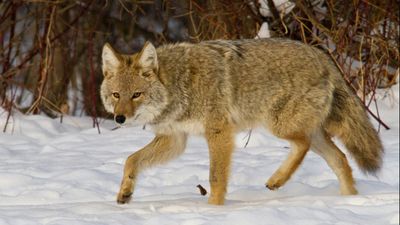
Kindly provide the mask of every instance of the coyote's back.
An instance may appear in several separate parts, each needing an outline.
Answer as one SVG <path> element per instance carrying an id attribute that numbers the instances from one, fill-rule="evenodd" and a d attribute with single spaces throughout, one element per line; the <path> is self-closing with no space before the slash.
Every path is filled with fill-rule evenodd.
<path id="1" fill-rule="evenodd" d="M 210 178 L 212 193 L 209 203 L 222 204 L 225 193 L 231 154 L 233 147 L 233 134 L 239 130 L 260 126 L 264 126 L 275 135 L 290 142 L 293 149 L 288 158 L 266 183 L 268 188 L 275 189 L 283 185 L 299 165 L 310 147 L 324 158 L 339 178 L 342 194 L 355 194 L 354 182 L 345 156 L 331 140 L 331 136 L 339 136 L 362 170 L 373 173 L 380 167 L 383 149 L 379 139 L 365 112 L 362 104 L 347 85 L 335 65 L 323 51 L 294 41 L 279 39 L 259 39 L 261 40 L 211 41 L 194 44 L 186 43 L 162 46 L 156 49 L 148 42 L 140 53 L 132 55 L 120 55 L 107 45 L 103 49 L 103 70 L 105 77 L 100 91 L 106 109 L 115 115 L 116 122 L 123 124 L 126 119 L 136 122 L 150 124 L 156 133 L 156 138 L 148 146 L 132 155 L 127 161 L 124 178 L 118 200 L 123 203 L 130 199 L 125 196 L 131 192 L 132 177 L 136 177 L 137 171 L 157 162 L 163 162 L 183 152 L 188 134 L 201 134 L 206 137 L 210 150 Z M 133 160 L 143 160 L 139 164 Z"/>

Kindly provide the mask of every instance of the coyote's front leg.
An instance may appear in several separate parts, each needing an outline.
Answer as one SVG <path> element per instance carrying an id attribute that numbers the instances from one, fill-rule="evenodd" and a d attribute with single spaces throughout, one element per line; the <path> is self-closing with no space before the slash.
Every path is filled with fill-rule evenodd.
<path id="1" fill-rule="evenodd" d="M 216 127 L 207 128 L 206 132 L 206 136 L 209 148 L 210 166 L 210 172 L 209 177 L 210 181 L 211 193 L 208 202 L 211 204 L 220 205 L 224 204 L 225 197 L 229 175 L 231 159 L 232 153 L 234 148 L 233 131 L 232 127 L 228 125 L 224 125 Z"/>
<path id="2" fill-rule="evenodd" d="M 187 135 L 182 133 L 177 134 L 165 135 L 158 135 L 147 145 L 142 149 L 129 156 L 125 164 L 123 179 L 121 183 L 120 190 L 117 197 L 117 203 L 122 204 L 129 202 L 131 198 L 133 191 L 137 175 L 140 171 L 153 165 L 159 164 L 170 160 L 180 155 L 184 150 L 186 145 Z"/>

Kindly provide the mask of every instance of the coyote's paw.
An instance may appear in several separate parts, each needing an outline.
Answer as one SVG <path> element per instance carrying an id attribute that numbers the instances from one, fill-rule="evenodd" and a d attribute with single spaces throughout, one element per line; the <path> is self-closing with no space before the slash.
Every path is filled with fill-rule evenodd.
<path id="1" fill-rule="evenodd" d="M 224 205 L 224 199 L 225 201 L 224 197 L 211 195 L 208 200 L 208 203 L 214 205 Z"/>
<path id="2" fill-rule="evenodd" d="M 272 176 L 267 182 L 266 185 L 267 188 L 271 190 L 275 190 L 279 188 L 284 185 L 285 181 L 286 180 L 284 180 L 279 177 Z"/>
<path id="3" fill-rule="evenodd" d="M 358 192 L 355 188 L 355 187 L 351 185 L 352 186 L 341 187 L 341 195 L 357 195 L 358 193 Z"/>
<path id="4" fill-rule="evenodd" d="M 280 186 L 281 185 L 273 184 L 268 184 L 267 182 L 266 187 L 267 188 L 271 190 L 275 190 L 279 188 Z"/>
<path id="5" fill-rule="evenodd" d="M 132 196 L 132 192 L 128 192 L 130 193 L 119 193 L 117 198 L 117 202 L 118 204 L 122 204 L 129 203 L 129 200 L 130 202 Z"/>
<path id="6" fill-rule="evenodd" d="M 123 204 L 128 203 L 131 199 L 132 195 L 133 183 L 131 179 L 124 179 L 121 184 L 121 187 L 117 197 L 117 203 L 119 204 Z"/>

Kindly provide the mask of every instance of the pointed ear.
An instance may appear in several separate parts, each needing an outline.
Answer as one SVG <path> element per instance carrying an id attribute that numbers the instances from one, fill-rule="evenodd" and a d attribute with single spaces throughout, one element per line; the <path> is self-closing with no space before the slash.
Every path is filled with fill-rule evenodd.
<path id="1" fill-rule="evenodd" d="M 144 46 L 141 52 L 140 53 L 139 60 L 139 64 L 145 68 L 151 68 L 157 70 L 158 70 L 158 60 L 156 51 L 155 47 L 151 43 L 147 41 Z"/>
<path id="2" fill-rule="evenodd" d="M 120 61 L 117 54 L 113 49 L 110 44 L 106 43 L 103 48 L 102 55 L 102 66 L 103 74 L 106 75 L 106 72 L 109 71 L 116 71 L 119 65 L 120 65 Z"/>

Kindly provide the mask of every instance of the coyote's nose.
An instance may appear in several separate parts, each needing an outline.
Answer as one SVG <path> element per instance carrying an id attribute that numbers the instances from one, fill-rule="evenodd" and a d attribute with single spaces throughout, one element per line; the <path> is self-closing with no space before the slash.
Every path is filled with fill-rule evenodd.
<path id="1" fill-rule="evenodd" d="M 115 117 L 115 121 L 120 124 L 123 124 L 124 123 L 126 119 L 124 115 L 118 115 Z"/>

